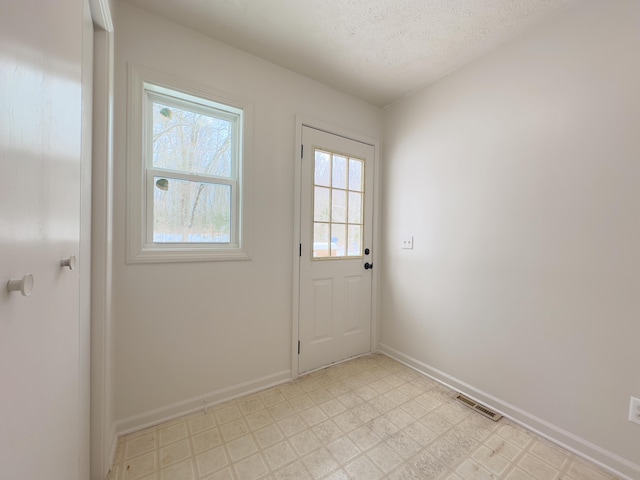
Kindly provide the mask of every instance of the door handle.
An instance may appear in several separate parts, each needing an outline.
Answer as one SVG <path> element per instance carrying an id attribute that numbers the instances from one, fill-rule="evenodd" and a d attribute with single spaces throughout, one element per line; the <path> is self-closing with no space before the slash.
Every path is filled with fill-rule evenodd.
<path id="1" fill-rule="evenodd" d="M 366 270 L 373 269 L 373 263 L 366 262 L 364 265 L 364 269 Z"/>
<path id="2" fill-rule="evenodd" d="M 60 263 L 61 267 L 66 267 L 73 271 L 76 267 L 77 264 L 76 257 L 72 255 L 69 257 L 61 259 Z"/>
<path id="3" fill-rule="evenodd" d="M 22 279 L 12 279 L 7 282 L 7 290 L 10 292 L 20 292 L 23 296 L 27 297 L 31 295 L 33 289 L 34 279 L 32 273 L 27 273 L 29 274 L 24 275 Z"/>

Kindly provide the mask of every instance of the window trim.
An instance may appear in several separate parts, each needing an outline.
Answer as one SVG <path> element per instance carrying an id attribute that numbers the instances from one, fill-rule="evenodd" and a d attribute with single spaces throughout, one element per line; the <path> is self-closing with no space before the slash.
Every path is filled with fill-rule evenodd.
<path id="1" fill-rule="evenodd" d="M 127 104 L 128 116 L 127 139 L 127 264 L 145 263 L 250 260 L 250 244 L 251 206 L 249 200 L 251 173 L 252 103 L 240 98 L 161 73 L 141 66 L 128 64 L 128 93 Z M 175 172 L 148 166 L 147 161 L 148 133 L 145 128 L 148 104 L 147 97 L 155 94 L 166 95 L 179 102 L 184 101 L 186 105 L 193 103 L 222 110 L 225 106 L 241 114 L 238 126 L 242 138 L 237 143 L 239 158 L 236 177 L 237 191 L 231 205 L 237 208 L 238 216 L 232 216 L 232 229 L 238 237 L 229 244 L 193 243 L 154 243 L 148 241 L 149 215 L 151 215 L 147 187 L 153 172 L 166 172 L 168 176 L 184 177 L 185 172 Z M 229 179 L 219 177 L 220 183 L 229 183 Z"/>

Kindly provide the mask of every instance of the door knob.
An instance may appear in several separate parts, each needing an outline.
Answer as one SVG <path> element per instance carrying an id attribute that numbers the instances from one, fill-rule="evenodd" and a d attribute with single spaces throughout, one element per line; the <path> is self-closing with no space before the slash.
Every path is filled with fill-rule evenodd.
<path id="1" fill-rule="evenodd" d="M 60 263 L 61 267 L 68 267 L 70 271 L 75 269 L 77 264 L 76 257 L 72 255 L 71 257 L 61 259 Z"/>
<path id="2" fill-rule="evenodd" d="M 32 273 L 27 273 L 29 274 L 24 275 L 22 279 L 13 279 L 8 281 L 7 286 L 7 290 L 10 292 L 19 292 L 26 297 L 31 295 L 33 288 L 34 281 Z"/>
<path id="3" fill-rule="evenodd" d="M 373 269 L 373 265 L 372 263 L 366 262 L 364 265 L 364 269 L 366 270 Z"/>

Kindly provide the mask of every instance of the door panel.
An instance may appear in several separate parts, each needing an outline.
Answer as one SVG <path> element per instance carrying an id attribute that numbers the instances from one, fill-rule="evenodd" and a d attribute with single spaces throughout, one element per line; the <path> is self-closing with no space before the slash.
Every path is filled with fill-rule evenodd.
<path id="1" fill-rule="evenodd" d="M 300 270 L 299 327 L 300 354 L 299 359 L 299 374 L 371 351 L 371 301 L 372 271 L 364 268 L 365 262 L 371 262 L 373 205 L 373 171 L 374 151 L 373 146 L 303 126 L 302 135 L 303 147 L 301 197 L 301 247 Z"/>
<path id="2" fill-rule="evenodd" d="M 313 337 L 311 341 L 317 343 L 331 338 L 331 311 L 333 283 L 330 279 L 319 279 L 313 281 L 313 302 L 314 308 L 312 317 L 313 327 Z"/>
<path id="3" fill-rule="evenodd" d="M 79 254 L 81 126 L 82 2 L 66 0 L 51 2 L 24 0 L 19 2 L 5 2 L 0 20 L 0 104 L 3 110 L 0 124 L 0 386 L 0 479 L 78 479 L 79 459 L 79 271 L 61 267 L 61 259 Z M 31 297 L 6 291 L 7 280 L 20 278 L 27 273 L 33 274 L 34 283 Z"/>
<path id="4" fill-rule="evenodd" d="M 363 301 L 367 301 L 366 291 L 367 285 L 365 286 L 361 275 L 356 277 L 349 277 L 345 278 L 346 290 L 346 305 L 345 330 L 346 334 L 359 333 L 363 328 L 362 322 L 363 318 Z"/>

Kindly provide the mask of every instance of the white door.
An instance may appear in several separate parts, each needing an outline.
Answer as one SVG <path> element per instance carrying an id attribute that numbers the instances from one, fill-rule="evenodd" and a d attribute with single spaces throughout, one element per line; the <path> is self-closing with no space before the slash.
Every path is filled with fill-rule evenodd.
<path id="1" fill-rule="evenodd" d="M 63 259 L 79 255 L 81 132 L 81 81 L 83 5 L 78 0 L 37 1 L 3 2 L 0 18 L 0 182 L 0 479 L 41 479 L 70 480 L 79 478 L 79 353 L 79 264 L 73 271 L 61 265 Z M 30 296 L 8 291 L 7 282 L 11 279 L 21 280 L 27 274 L 33 274 L 33 288 Z"/>
<path id="2" fill-rule="evenodd" d="M 304 126 L 302 130 L 303 153 L 302 157 L 301 202 L 299 332 L 299 374 L 361 354 L 371 352 L 371 313 L 372 261 L 373 177 L 374 147 L 363 143 Z"/>

